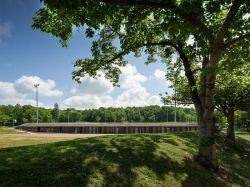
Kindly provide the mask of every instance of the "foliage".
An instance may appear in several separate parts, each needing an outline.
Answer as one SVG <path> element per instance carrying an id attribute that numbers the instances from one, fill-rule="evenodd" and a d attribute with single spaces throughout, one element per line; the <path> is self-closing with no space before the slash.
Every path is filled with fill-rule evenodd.
<path id="1" fill-rule="evenodd" d="M 217 82 L 215 100 L 217 109 L 222 111 L 223 113 L 227 115 L 231 111 L 242 110 L 246 110 L 250 108 L 250 65 L 248 64 L 242 65 L 242 66 L 236 69 L 235 69 L 229 73 L 228 72 L 224 70 L 218 77 Z"/>
<path id="2" fill-rule="evenodd" d="M 9 123 L 11 123 L 11 117 L 9 115 L 1 114 L 0 115 L 0 125 L 5 125 Z"/>
<path id="3" fill-rule="evenodd" d="M 0 105 L 0 114 L 5 116 L 9 119 L 2 125 L 11 126 L 19 125 L 21 124 L 31 122 L 36 122 L 36 108 L 32 106 L 28 105 L 24 105 L 22 106 L 18 104 L 14 106 L 10 105 L 6 106 L 2 105 Z M 39 121 L 42 122 L 51 122 L 52 120 L 50 109 L 40 108 L 39 109 Z"/>
<path id="4" fill-rule="evenodd" d="M 174 122 L 174 107 L 158 106 L 146 106 L 144 107 L 138 107 L 116 108 L 104 108 L 102 107 L 98 109 L 77 110 L 73 108 L 69 108 L 65 110 L 58 110 L 59 115 L 58 118 L 58 122 L 77 122 L 81 121 L 92 122 L 151 122 Z M 25 123 L 32 122 L 36 122 L 36 108 L 31 106 L 26 105 L 22 106 L 18 105 L 14 106 L 9 105 L 7 106 L 0 106 L 0 112 L 2 112 L 4 116 L 10 114 L 9 120 L 6 123 L 2 124 L 8 126 L 19 125 Z M 177 107 L 177 122 L 195 122 L 196 118 L 194 109 L 190 108 L 181 108 Z M 52 116 L 54 109 L 49 109 L 39 108 L 39 122 L 52 122 Z M 16 119 L 16 123 L 12 122 Z M 17 112 L 20 110 L 21 112 Z"/>
<path id="5" fill-rule="evenodd" d="M 247 124 L 247 120 L 249 120 L 250 118 L 250 109 L 247 111 L 239 111 L 239 110 L 235 112 L 235 123 L 237 127 L 237 128 L 241 128 L 245 126 Z"/>
<path id="6" fill-rule="evenodd" d="M 218 130 L 220 131 L 225 128 L 227 127 L 227 120 L 224 114 L 221 112 L 217 110 L 216 110 L 214 114 L 215 114 L 216 122 L 218 125 Z"/>

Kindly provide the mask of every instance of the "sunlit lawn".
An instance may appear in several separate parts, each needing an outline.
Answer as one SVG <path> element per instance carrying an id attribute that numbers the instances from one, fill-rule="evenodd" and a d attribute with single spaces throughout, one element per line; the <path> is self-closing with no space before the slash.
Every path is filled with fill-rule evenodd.
<path id="1" fill-rule="evenodd" d="M 0 125 L 0 135 L 7 134 L 14 134 L 23 133 L 20 131 L 18 131 L 13 128 L 1 127 Z"/>
<path id="2" fill-rule="evenodd" d="M 10 128 L 0 127 L 0 148 L 13 147 L 24 146 L 28 145 L 41 144 L 55 142 L 66 140 L 71 140 L 76 138 L 70 137 L 23 137 L 19 135 L 22 134 L 27 133 L 25 132 L 20 131 L 13 129 L 15 128 Z"/>
<path id="3" fill-rule="evenodd" d="M 197 144 L 198 138 L 195 132 L 183 132 L 179 133 L 154 134 L 126 135 L 119 135 L 80 139 L 40 145 L 36 145 L 14 148 L 4 148 L 0 149 L 0 186 L 105 186 L 174 186 L 249 186 L 250 166 L 250 150 L 249 133 L 240 136 L 245 138 L 237 139 L 237 143 L 232 145 L 231 148 L 224 146 L 224 142 L 222 138 L 218 138 L 217 142 L 218 154 L 221 168 L 218 174 L 207 171 L 197 164 L 192 159 L 197 151 Z"/>
<path id="4" fill-rule="evenodd" d="M 250 141 L 250 132 L 241 131 L 237 131 L 236 134 L 236 136 L 246 140 Z"/>

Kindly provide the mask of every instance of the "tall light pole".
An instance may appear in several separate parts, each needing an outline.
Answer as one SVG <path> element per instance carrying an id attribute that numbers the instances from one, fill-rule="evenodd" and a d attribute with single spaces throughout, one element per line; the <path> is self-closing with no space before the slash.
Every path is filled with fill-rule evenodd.
<path id="1" fill-rule="evenodd" d="M 38 88 L 40 84 L 34 84 L 34 86 L 36 89 L 36 103 L 37 115 L 36 113 L 37 117 L 36 115 L 37 119 L 37 125 L 39 120 L 38 119 L 39 114 L 38 116 Z"/>
<path id="2" fill-rule="evenodd" d="M 174 99 L 175 97 L 174 106 L 175 107 L 174 114 L 174 121 L 176 124 L 176 107 L 177 103 L 176 102 L 176 78 L 174 81 L 175 88 L 174 91 Z"/>

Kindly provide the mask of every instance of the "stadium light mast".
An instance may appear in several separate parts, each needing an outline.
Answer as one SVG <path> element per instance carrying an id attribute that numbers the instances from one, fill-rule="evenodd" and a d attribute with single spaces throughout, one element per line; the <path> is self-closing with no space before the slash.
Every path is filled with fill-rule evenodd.
<path id="1" fill-rule="evenodd" d="M 177 85 L 176 80 L 175 78 L 174 83 L 175 87 L 174 92 L 174 109 L 175 107 L 174 114 L 174 121 L 176 124 L 176 108 L 177 104 L 176 99 L 176 83 Z"/>
<path id="2" fill-rule="evenodd" d="M 38 88 L 40 84 L 34 84 L 34 86 L 36 89 L 36 107 L 37 111 L 36 111 L 37 125 L 39 120 L 38 119 L 39 114 L 38 113 Z"/>

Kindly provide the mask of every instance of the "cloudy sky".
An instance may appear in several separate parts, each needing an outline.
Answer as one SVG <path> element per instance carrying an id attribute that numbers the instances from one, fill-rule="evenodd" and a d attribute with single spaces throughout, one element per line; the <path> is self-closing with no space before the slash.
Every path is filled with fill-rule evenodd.
<path id="1" fill-rule="evenodd" d="M 1 1 L 0 12 L 0 104 L 35 104 L 35 93 L 34 84 L 39 82 L 39 102 L 40 106 L 51 107 L 57 102 L 61 108 L 69 107 L 84 108 L 93 108 L 113 106 L 117 107 L 155 105 L 161 105 L 159 94 L 168 91 L 169 82 L 165 80 L 165 66 L 159 62 L 148 65 L 144 65 L 145 57 L 136 58 L 131 55 L 125 56 L 129 63 L 126 67 L 122 68 L 122 73 L 120 77 L 120 88 L 114 88 L 110 82 L 103 77 L 96 79 L 88 77 L 82 78 L 82 84 L 75 83 L 72 79 L 73 64 L 76 59 L 81 58 L 91 57 L 90 50 L 92 40 L 86 39 L 82 30 L 76 30 L 72 39 L 69 44 L 68 48 L 62 48 L 57 38 L 50 36 L 50 35 L 31 28 L 32 18 L 37 10 L 42 6 L 39 0 L 9 0 L 5 1 Z"/>

